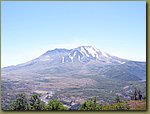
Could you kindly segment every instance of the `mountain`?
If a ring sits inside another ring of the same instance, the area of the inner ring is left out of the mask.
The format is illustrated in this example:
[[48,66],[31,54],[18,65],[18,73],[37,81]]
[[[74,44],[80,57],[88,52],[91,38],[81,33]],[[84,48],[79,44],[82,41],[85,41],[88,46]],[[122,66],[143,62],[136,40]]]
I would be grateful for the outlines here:
[[91,46],[81,46],[76,48],[68,50],[69,49],[58,49],[50,50],[43,54],[37,58],[28,62],[14,66],[7,67],[3,68],[2,69],[3,72],[7,72],[6,74],[8,74],[8,72],[16,74],[21,72],[26,75],[27,72],[33,74],[33,75],[52,74],[56,76],[62,75],[64,76],[68,75],[68,74],[72,76],[75,75],[85,75],[87,74],[102,75],[108,78],[116,79],[120,79],[120,80],[124,79],[129,81],[130,80],[146,80],[146,63],[144,62],[132,61],[124,59],[119,58],[111,55],[98,49],[94,48]]
[[118,63],[122,63],[126,61],[126,60],[115,57],[108,54],[104,52],[92,47],[93,46],[81,46],[70,50],[64,49],[56,49],[48,51],[42,55],[38,58],[33,61],[40,62],[38,61],[43,62],[50,62],[54,64],[56,63],[56,64],[72,62],[76,62],[87,63],[90,61],[96,61],[101,62],[107,64]]
[[[46,52],[39,57],[25,63],[14,66],[5,67],[1,69],[1,78],[2,82],[1,86],[2,90],[2,109],[6,110],[15,98],[15,95],[22,93],[26,93],[27,95],[31,95],[35,93],[41,95],[41,100],[47,101],[51,98],[57,99],[61,101],[66,102],[82,103],[87,100],[95,96],[99,99],[99,102],[106,103],[111,103],[117,94],[121,95],[125,99],[130,99],[130,97],[133,93],[136,88],[140,89],[143,96],[146,96],[146,62],[133,61],[116,57],[102,51],[91,46],[82,46],[72,49],[58,49],[50,50]],[[53,94],[49,96],[50,93],[54,93]]]
[[117,79],[130,81],[133,80],[131,81],[136,80],[146,80],[146,66],[144,62],[137,62],[133,61],[129,61],[121,65],[117,65],[112,67],[108,69],[103,72],[107,77]]

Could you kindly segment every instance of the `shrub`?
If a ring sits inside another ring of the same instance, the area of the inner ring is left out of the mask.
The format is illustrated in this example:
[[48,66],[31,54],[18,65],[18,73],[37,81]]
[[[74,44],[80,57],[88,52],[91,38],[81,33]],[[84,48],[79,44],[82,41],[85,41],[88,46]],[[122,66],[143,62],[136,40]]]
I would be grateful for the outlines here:
[[48,104],[45,106],[45,110],[67,110],[67,107],[64,107],[62,103],[57,100],[53,99],[55,100],[50,100]]

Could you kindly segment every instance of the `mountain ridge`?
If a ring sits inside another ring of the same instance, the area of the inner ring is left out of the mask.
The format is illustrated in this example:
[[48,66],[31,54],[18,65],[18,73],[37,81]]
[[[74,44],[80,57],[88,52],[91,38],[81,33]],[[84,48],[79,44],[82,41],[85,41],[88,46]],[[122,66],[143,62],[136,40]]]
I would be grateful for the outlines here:
[[34,59],[25,63],[14,66],[6,67],[7,68],[2,68],[2,71],[7,72],[21,72],[21,71],[26,73],[27,72],[35,73],[35,75],[38,75],[38,71],[42,71],[39,73],[45,73],[46,72],[57,76],[62,74],[62,76],[69,75],[67,74],[73,75],[77,74],[78,75],[84,75],[85,72],[90,74],[103,75],[108,78],[116,79],[120,79],[115,77],[118,77],[116,76],[122,77],[121,79],[128,77],[129,79],[126,80],[134,80],[134,76],[136,81],[142,79],[140,80],[146,79],[146,63],[144,62],[133,61],[125,59],[120,58],[109,54],[98,49],[94,48],[91,46],[79,46],[79,47],[72,49],[57,48],[53,50],[49,50],[37,58]]
[[[16,65],[6,66],[8,67],[4,67],[1,69],[9,67],[14,67],[19,65],[19,66],[23,64],[23,65],[26,64],[30,64],[31,62],[44,61],[42,62],[47,61],[49,61],[59,57],[59,60],[60,58],[62,63],[69,62],[73,62],[74,58],[76,62],[76,60],[77,60],[81,62],[89,62],[91,60],[95,60],[93,59],[98,60],[104,62],[109,62],[109,63],[113,61],[111,60],[115,60],[113,62],[124,64],[127,61],[135,61],[133,60],[123,59],[119,57],[112,55],[109,54],[105,52],[91,46],[81,46],[71,49],[60,48],[56,48],[52,50],[49,50],[44,53],[38,57],[32,60],[28,61],[27,62]],[[137,61],[140,62],[145,62],[143,61]]]

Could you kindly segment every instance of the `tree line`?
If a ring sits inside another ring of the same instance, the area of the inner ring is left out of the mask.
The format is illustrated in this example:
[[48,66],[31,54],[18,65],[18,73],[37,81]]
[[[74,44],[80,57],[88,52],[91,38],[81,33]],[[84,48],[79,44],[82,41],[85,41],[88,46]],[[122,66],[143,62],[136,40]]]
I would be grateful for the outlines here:
[[[16,97],[16,98],[11,105],[7,110],[18,110],[22,111],[27,110],[70,110],[65,106],[61,103],[61,102],[56,99],[52,99],[46,104],[42,101],[40,99],[38,94],[34,94],[29,98],[27,98],[25,94],[18,94]],[[129,110],[130,108],[127,102],[123,101],[120,100],[119,96],[117,96],[115,101],[116,101],[115,103],[107,105],[102,105],[97,103],[97,98],[95,97],[89,100],[88,100],[82,104],[79,110]]]
[[48,104],[46,104],[42,101],[40,99],[38,94],[34,94],[30,97],[32,98],[27,99],[26,95],[24,94],[18,94],[16,97],[16,98],[13,102],[8,109],[9,110],[18,110],[22,111],[27,110],[67,110],[67,107],[64,107],[62,103],[55,99],[49,101]]

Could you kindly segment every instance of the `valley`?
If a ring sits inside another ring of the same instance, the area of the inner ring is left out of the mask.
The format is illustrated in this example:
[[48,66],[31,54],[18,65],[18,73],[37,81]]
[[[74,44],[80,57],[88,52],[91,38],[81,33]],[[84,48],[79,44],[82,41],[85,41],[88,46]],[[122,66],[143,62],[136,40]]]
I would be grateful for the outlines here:
[[124,59],[119,58],[108,54],[92,47],[93,46],[83,46],[73,49],[69,50],[65,49],[56,49],[48,51],[42,55],[35,59],[25,63],[14,66],[5,67],[1,69],[2,73],[1,79],[2,83],[1,85],[2,91],[2,109],[5,110],[12,102],[17,94],[24,93],[29,96],[33,94],[39,94],[42,101],[46,103],[51,99],[57,99],[63,103],[68,107],[76,108],[89,99],[95,97],[99,100],[97,102],[100,104],[110,104],[114,102],[116,96],[120,96],[121,100],[130,100],[134,93],[135,89],[140,90],[143,97],[146,97],[146,62],[132,61]]

